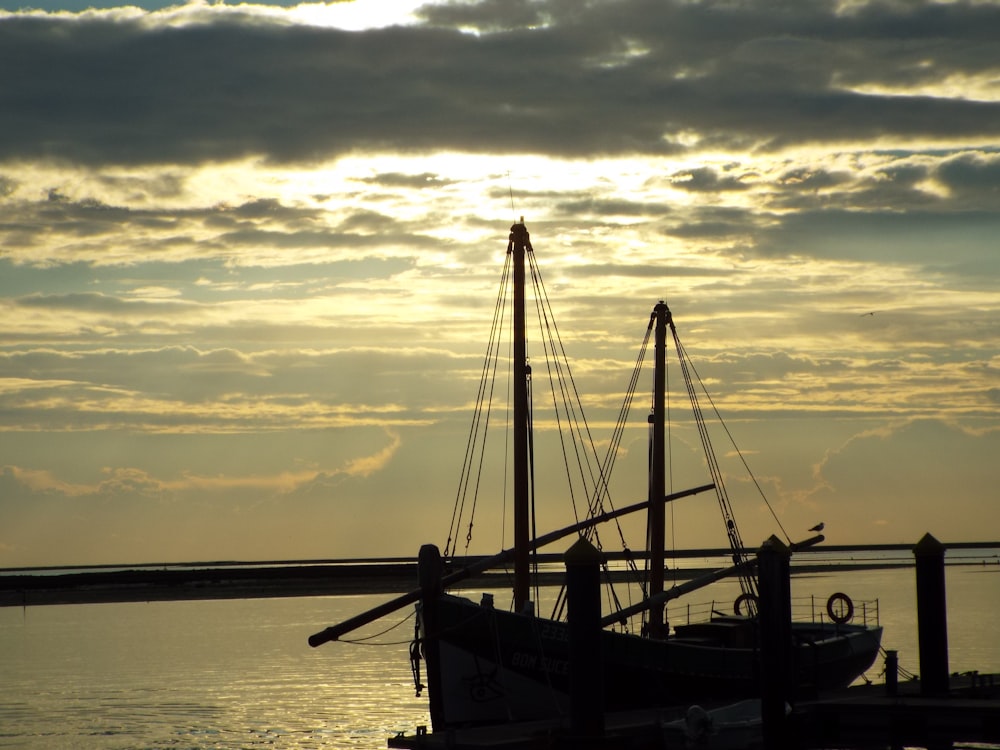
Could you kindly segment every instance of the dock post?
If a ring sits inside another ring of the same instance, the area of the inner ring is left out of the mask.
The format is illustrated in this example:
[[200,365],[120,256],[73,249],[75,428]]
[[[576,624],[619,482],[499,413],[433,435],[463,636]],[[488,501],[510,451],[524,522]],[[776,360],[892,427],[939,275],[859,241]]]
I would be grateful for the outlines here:
[[785,717],[785,705],[791,701],[793,660],[791,626],[790,549],[773,534],[758,550],[759,626],[761,670],[761,703],[763,746],[779,750],[791,746]]
[[433,730],[438,731],[444,727],[444,717],[441,675],[440,650],[437,634],[439,630],[437,612],[437,600],[442,592],[442,583],[443,564],[438,548],[432,544],[426,544],[420,547],[418,558],[418,578],[421,591],[421,614],[423,629],[423,650],[427,673],[429,710]]
[[601,624],[600,569],[601,554],[585,537],[580,537],[564,554],[568,605],[571,730],[575,736],[588,738],[601,737],[605,731],[603,661],[601,650],[602,631]]
[[918,639],[921,686],[921,694],[927,696],[945,694],[949,689],[949,680],[946,595],[944,554],[946,547],[928,532],[913,549],[916,571]]
[[886,650],[885,667],[885,679],[886,695],[889,697],[895,697],[898,693],[898,652],[895,650]]

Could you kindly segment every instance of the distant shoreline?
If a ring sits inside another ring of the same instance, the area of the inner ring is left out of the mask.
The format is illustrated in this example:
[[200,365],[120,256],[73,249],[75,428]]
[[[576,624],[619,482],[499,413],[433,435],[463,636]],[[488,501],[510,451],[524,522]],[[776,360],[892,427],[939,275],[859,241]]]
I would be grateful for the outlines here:
[[[405,593],[417,588],[417,565],[413,559],[386,558],[361,561],[355,560],[246,563],[227,562],[125,566],[103,566],[20,569],[0,573],[0,606],[15,607],[67,604],[349,595]],[[913,559],[850,559],[809,561],[808,556],[823,553],[912,552],[912,545],[881,545],[873,546],[830,546],[798,555],[791,574],[800,575],[857,570],[913,567]],[[511,586],[511,575],[503,570],[487,572],[466,580],[461,588],[503,589]],[[669,565],[668,576],[671,580],[687,580],[713,571],[715,567],[681,568]],[[672,554],[673,559],[729,556],[728,550],[708,549]],[[561,585],[564,572],[555,569],[540,573],[540,585]],[[1000,542],[949,544],[948,550],[1000,548]],[[948,560],[948,565],[1000,564],[1000,559]],[[561,563],[562,555],[544,555],[540,561],[551,566]],[[613,579],[626,580],[625,572],[613,571]],[[621,555],[610,553],[608,559],[621,559]],[[469,562],[455,560],[455,568]]]

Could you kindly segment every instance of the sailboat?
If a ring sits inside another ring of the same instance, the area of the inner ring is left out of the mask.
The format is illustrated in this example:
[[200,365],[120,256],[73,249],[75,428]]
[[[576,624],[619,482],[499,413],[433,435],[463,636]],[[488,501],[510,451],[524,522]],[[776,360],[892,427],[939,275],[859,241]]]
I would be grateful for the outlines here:
[[[648,499],[616,510],[605,502],[610,460],[601,461],[585,518],[567,527],[533,537],[532,479],[534,474],[530,367],[526,349],[526,261],[531,263],[532,279],[537,275],[529,233],[522,220],[510,227],[505,272],[513,281],[513,546],[495,555],[466,562],[453,553],[450,535],[444,557],[433,544],[420,548],[421,587],[310,637],[310,645],[318,646],[409,604],[417,604],[418,636],[411,651],[415,676],[423,659],[433,730],[561,717],[570,710],[570,628],[563,619],[538,615],[532,593],[533,555],[545,545],[573,536],[590,537],[598,526],[634,512],[646,511],[649,568],[641,603],[615,609],[602,619],[600,662],[591,666],[603,670],[604,708],[612,711],[730,701],[760,696],[760,661],[753,562],[740,536],[668,305],[656,303],[646,331],[654,335],[654,390],[651,423]],[[827,602],[828,619],[792,623],[792,681],[798,690],[820,691],[849,685],[871,666],[879,652],[882,630],[878,623],[855,617],[853,602],[839,592]],[[669,502],[715,490],[732,556],[732,566],[665,588],[664,509]],[[712,482],[668,495],[665,489],[664,444],[665,367],[668,330],[675,340]],[[740,579],[740,591],[731,614],[715,612],[705,622],[670,625],[665,616],[665,603],[730,575]],[[447,592],[465,578],[497,566],[513,566],[513,595],[510,609],[498,607],[490,594],[477,601]],[[788,546],[790,551],[823,541],[820,535]],[[645,621],[637,630],[628,628],[629,619],[641,613]],[[473,424],[485,418],[480,411]]]

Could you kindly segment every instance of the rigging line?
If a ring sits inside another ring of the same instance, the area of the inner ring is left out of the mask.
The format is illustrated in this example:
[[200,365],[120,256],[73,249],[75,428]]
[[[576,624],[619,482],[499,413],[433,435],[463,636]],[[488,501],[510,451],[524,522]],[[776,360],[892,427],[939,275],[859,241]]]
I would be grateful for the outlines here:
[[[504,298],[504,284],[507,274],[505,269],[502,275],[497,298],[495,305],[486,355],[483,362],[483,367],[476,397],[474,413],[466,448],[466,454],[463,461],[462,472],[458,491],[461,499],[457,498],[453,516],[452,527],[448,534],[457,534],[464,512],[465,499],[468,495],[468,484],[470,480],[475,451],[479,441],[480,428],[483,416],[482,411],[486,385],[490,378],[490,364],[492,353],[498,337],[498,322],[500,318],[501,303]],[[458,515],[458,521],[454,520],[456,511]]]
[[476,478],[465,548],[467,555],[471,542],[474,517],[478,504],[478,498],[483,472],[483,466],[486,454],[486,447],[494,393],[496,384],[496,375],[499,359],[500,343],[507,297],[506,292],[509,286],[508,264],[505,264],[504,282],[501,287],[502,303],[497,312],[497,328],[491,332],[491,344],[493,355],[492,372],[489,379],[490,387],[485,424],[482,430],[482,438],[479,447],[479,460],[476,473]]
[[[537,538],[537,528],[536,509],[534,449],[533,393],[532,380],[529,367],[529,371],[526,375],[527,403],[528,413],[527,417],[528,423],[528,461],[529,483],[529,501],[531,528],[531,539]],[[540,596],[538,582],[538,548],[531,550],[531,567],[533,568],[534,592],[535,602],[540,601]]]
[[[682,372],[702,443],[706,461],[716,484],[716,495],[726,527],[726,531],[734,563],[745,562],[748,558],[734,515],[722,474],[706,423],[689,368],[693,366],[680,341],[676,329],[672,327],[672,331]],[[737,577],[742,593],[757,595],[756,579],[744,571]]]
[[708,391],[692,363],[691,367],[716,416],[723,428],[745,469],[752,480],[757,490],[786,540],[791,544],[791,539],[787,532],[786,532],[763,490],[749,466],[742,452],[736,443],[726,423],[723,419],[711,395]]
[[[692,407],[709,470],[716,485],[716,494],[720,509],[726,524],[726,529],[734,564],[746,561],[746,553],[735,521],[725,485],[722,479],[722,473],[712,443],[689,369],[691,364],[681,343],[675,327],[671,326],[672,334],[685,384]],[[756,594],[755,581],[748,575],[739,575],[740,589],[745,593]]]
[[[603,499],[606,498],[613,509],[607,485],[608,476],[599,458],[579,395],[572,372],[567,364],[567,380],[569,392],[566,399],[567,418],[573,427],[573,435],[579,437],[579,442],[574,444],[579,471],[583,480],[589,479],[592,489],[585,492],[588,496],[592,495],[597,506],[602,509],[604,505]],[[559,346],[562,353],[562,360],[568,362],[565,351],[556,326],[553,347]],[[594,528],[592,536],[599,539],[599,530]],[[592,512],[593,503],[588,500],[588,514]],[[581,445],[583,450],[581,455]]]
[[[682,370],[685,374],[685,383],[696,419],[702,444],[713,480],[721,479],[721,472],[710,436],[705,425],[703,412],[688,369],[690,365],[684,350],[675,332],[674,337]],[[727,515],[731,515],[726,491],[723,486],[718,493],[723,513]],[[730,530],[735,532],[735,528]]]
[[[551,328],[554,332],[552,339],[553,354],[559,354],[555,358],[557,363],[565,363],[566,376],[565,380],[574,398],[565,397],[565,403],[569,405],[567,409],[567,416],[574,428],[574,435],[579,434],[581,442],[585,445],[590,445],[593,451],[594,442],[580,402],[579,392],[576,386],[574,377],[568,363],[568,357],[557,326],[553,316]],[[608,496],[607,477],[603,472],[595,479],[593,466],[590,462],[590,453],[585,451],[585,461],[580,462],[578,449],[577,458],[582,477],[586,476],[583,472],[584,464],[595,489]],[[539,271],[538,276],[538,285],[545,309],[551,311],[551,304]],[[596,449],[593,457],[597,461]],[[572,408],[574,403],[578,408]],[[548,327],[548,317],[546,323]]]
[[[540,271],[535,264],[533,268],[533,281],[535,285],[540,319],[543,323],[547,339],[557,373],[556,381],[559,385],[559,391],[562,401],[562,408],[568,423],[581,480],[585,480],[579,449],[578,435],[582,438],[575,415],[574,403],[566,384],[572,380],[572,373],[565,350],[561,352],[557,345],[558,337],[558,328]],[[574,500],[574,514],[576,515]],[[563,374],[564,369],[567,375]]]
[[[607,477],[611,476],[617,453],[624,435],[625,428],[636,393],[651,334],[651,327],[647,327],[646,333],[639,350],[618,416],[611,442],[604,463],[603,476]],[[595,497],[595,503],[592,507],[592,512],[596,514],[600,510]]]
[[652,328],[648,326],[645,335],[640,345],[639,351],[634,364],[633,369],[622,406],[619,411],[618,420],[616,427],[619,431],[623,432],[631,409],[641,376],[642,367],[645,361],[650,339],[652,334]]
[[620,598],[614,585],[610,567],[606,559],[602,561],[601,568],[604,574],[607,585],[602,587],[607,593],[608,600],[611,604],[610,611],[614,612],[621,611],[622,607]]
[[[669,374],[670,376],[669,358],[665,358],[665,386],[664,390],[666,395],[666,424],[667,468],[669,480],[669,490],[672,495],[674,491],[673,457],[672,446],[672,425]],[[669,509],[670,513],[671,549],[676,554],[676,530],[675,507],[672,502]],[[678,573],[676,563],[671,567],[672,579],[676,586],[678,580]]]
[[[607,479],[612,475],[615,462],[635,396],[653,327],[647,326],[646,332],[634,364],[631,375],[608,449],[601,465],[601,476]],[[638,566],[626,539],[619,519],[614,519],[627,568],[633,577],[633,581],[638,587],[643,598],[647,595],[646,581]],[[595,487],[594,498],[589,504],[590,517],[600,512],[603,507],[602,496],[607,496],[608,506],[614,507],[606,482],[602,487]],[[611,595],[617,600],[617,593],[611,584]],[[631,599],[631,588],[627,589]]]
[[[562,412],[566,413],[572,444],[577,455],[577,465],[579,466],[579,453],[572,421],[569,418],[569,401],[565,386],[565,378],[562,374],[563,367],[553,342],[552,331],[553,326],[550,322],[551,308],[546,309],[544,287],[537,264],[532,257],[531,268],[531,276],[535,297],[536,314],[543,332],[542,343],[557,427],[574,517],[578,524],[580,519],[576,503],[574,484],[567,452],[565,434],[562,428]],[[560,412],[557,389],[562,401],[563,406]],[[556,369],[553,377],[553,364]]]
[[337,641],[351,645],[372,647],[393,646],[393,647],[411,644],[414,639],[410,638],[405,640],[395,641],[388,641],[376,643],[369,643],[362,639],[351,639],[341,638]]
[[338,639],[344,643],[348,643],[354,645],[379,646],[398,645],[410,642],[411,638],[405,641],[391,642],[369,643],[372,639],[380,637],[399,627],[413,618],[417,612],[414,608],[407,616],[385,629],[372,635],[354,639]]
[[[552,361],[555,357],[555,351],[549,357],[549,338],[542,336],[541,338],[548,377],[557,427],[557,434],[559,438],[575,522],[579,524],[580,520],[576,505],[575,496],[563,429],[556,393],[558,383],[561,389],[562,381],[559,377],[553,378],[552,367]],[[544,332],[548,332],[548,322],[540,298],[539,279],[537,266],[533,259],[530,263],[536,310],[539,321],[544,321],[542,327]]]
[[[541,316],[544,320],[545,327],[557,374],[557,380],[562,401],[562,409],[568,423],[577,470],[586,496],[591,495],[587,486],[588,477],[594,488],[595,497],[599,495],[602,483],[595,478],[594,463],[600,465],[582,406],[573,378],[568,356],[562,343],[541,274],[537,269],[533,277],[536,284],[538,297],[542,302]],[[590,529],[584,534],[588,538],[594,538],[600,550],[601,546],[599,529]],[[572,489],[574,513],[577,516],[575,496]],[[569,467],[567,461],[567,473],[569,476]],[[590,504],[588,500],[588,514],[590,511]],[[606,480],[603,485],[606,493]],[[606,475],[602,473],[602,478],[606,479]]]
[[[609,478],[612,472],[638,386],[653,330],[651,323],[647,328],[638,353],[635,359],[626,392],[623,398],[612,437],[604,460],[601,464],[601,477]],[[633,576],[633,583],[638,586],[640,594],[643,599],[647,596],[647,581],[638,566],[626,539],[619,519],[614,520],[615,525],[625,557],[627,568]],[[596,515],[602,507],[600,503],[602,493],[607,496],[609,505],[613,508],[613,503],[606,483],[601,487],[594,487],[594,499],[588,502],[589,517]],[[553,608],[553,619],[561,619],[565,606],[565,588],[563,585],[557,595]],[[617,601],[617,593],[609,578],[611,593]],[[631,587],[628,591],[631,600]],[[589,530],[586,534],[589,539]]]
[[[511,406],[513,402],[514,338],[512,334],[508,339],[507,364],[506,374],[507,378],[506,401],[508,407],[505,411],[504,434],[504,455],[502,467],[513,466],[510,457],[510,452],[513,447],[512,435],[513,431]],[[509,472],[505,469],[502,473],[501,503],[501,549],[506,549],[506,527],[502,520],[507,518],[508,480],[513,478],[508,476]]]
[[[489,376],[491,354],[494,344],[500,305],[503,298],[503,281],[501,281],[500,289],[495,305],[487,351],[479,383],[469,435],[455,502],[453,509],[448,541],[445,547],[445,556],[448,557],[453,536],[457,534],[462,522],[476,447],[478,443],[482,412],[483,397]],[[505,272],[501,279],[507,278]]]
[[[581,479],[585,478],[580,459],[576,428],[570,416],[570,399],[565,385],[567,378],[562,375],[563,365],[571,373],[564,350],[562,359],[560,359],[553,334],[553,329],[558,331],[537,263],[532,255],[530,266],[537,316],[544,334],[542,341],[557,427],[574,517],[579,523],[579,513],[577,507],[572,474],[566,446],[565,432],[562,428],[562,418],[557,395],[557,383],[566,414],[572,442],[577,459],[577,466],[581,473]],[[553,619],[561,619],[565,604],[565,588],[563,585],[557,595],[553,608]],[[587,538],[591,537],[590,529],[584,534]],[[556,370],[555,378],[553,374],[553,362]]]
[[[605,476],[610,476],[618,450],[624,435],[624,431],[639,382],[642,366],[645,360],[652,331],[652,326],[648,326],[637,357],[627,392],[619,416],[613,448],[609,448],[609,466]],[[624,533],[618,520],[616,518],[616,525],[623,548],[628,553],[626,559],[629,569],[637,576],[640,589],[644,598],[646,595],[646,583],[643,576],[639,576],[638,567],[624,537]]]
[[[617,419],[611,440],[602,467],[602,475],[609,478],[612,473],[637,390],[653,330],[652,319],[647,327],[636,358]],[[640,571],[635,558],[624,536],[620,521],[616,519],[615,524],[623,551],[627,568],[633,577],[633,583],[637,585],[643,599],[647,594],[645,573]],[[591,506],[591,513],[597,513],[600,509],[600,498],[596,494]],[[608,493],[608,502],[613,508],[613,503]],[[644,571],[648,568],[648,564],[644,564]],[[628,593],[631,599],[631,588]]]
[[[449,530],[448,541],[445,546],[445,557],[455,552],[451,548],[453,537],[457,534],[462,522],[476,448],[479,441],[480,427],[483,418],[482,409],[486,384],[490,379],[490,364],[492,352],[494,362],[492,379],[495,383],[495,351],[499,345],[499,328],[502,324],[502,312],[505,301],[509,262],[509,257],[505,264],[502,274],[500,287],[495,305],[489,340],[478,389],[475,408],[469,434]],[[485,446],[485,429],[482,440]],[[486,422],[488,427],[489,416],[487,413]],[[492,404],[492,389],[490,401]]]
[[[489,423],[492,412],[493,397],[496,383],[496,374],[498,363],[502,325],[506,303],[506,294],[504,294],[501,308],[498,313],[499,327],[494,335],[490,334],[494,342],[493,349],[493,361],[492,374],[490,378],[490,389],[485,424],[482,431],[482,441],[479,452],[479,463],[477,468],[475,488],[469,522],[469,528],[466,539],[466,553],[471,543],[473,521],[478,502],[479,490],[483,472],[483,464],[485,460]],[[508,289],[506,283],[503,288],[504,292]]]

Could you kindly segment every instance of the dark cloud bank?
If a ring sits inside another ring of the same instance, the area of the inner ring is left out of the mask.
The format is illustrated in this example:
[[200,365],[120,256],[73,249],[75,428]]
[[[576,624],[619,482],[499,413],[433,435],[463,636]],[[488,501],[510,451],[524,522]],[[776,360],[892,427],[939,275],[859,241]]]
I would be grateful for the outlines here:
[[85,164],[195,163],[261,155],[279,162],[310,162],[361,149],[411,150],[452,149],[491,153],[528,152],[572,157],[637,153],[660,154],[682,149],[679,134],[696,131],[705,143],[727,149],[771,148],[800,143],[836,143],[884,138],[990,141],[1000,136],[1000,102],[916,95],[876,95],[858,90],[919,91],[950,76],[969,76],[1000,67],[1000,7],[970,3],[873,3],[853,13],[836,13],[834,3],[692,3],[625,0],[584,5],[557,1],[427,8],[421,25],[355,32],[289,25],[244,12],[192,11],[198,22],[171,27],[146,17],[13,15],[0,20],[0,160],[57,158]]

